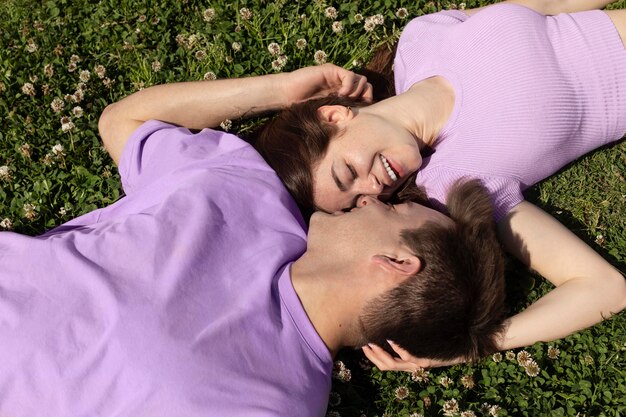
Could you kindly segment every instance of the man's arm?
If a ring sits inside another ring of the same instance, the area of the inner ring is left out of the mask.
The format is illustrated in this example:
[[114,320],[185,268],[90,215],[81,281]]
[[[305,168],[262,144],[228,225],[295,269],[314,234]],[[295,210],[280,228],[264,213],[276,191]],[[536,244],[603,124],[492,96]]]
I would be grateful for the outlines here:
[[[616,0],[505,0],[500,3],[505,3],[518,4],[527,7],[545,15],[556,15],[562,13],[571,13],[589,10],[601,9]],[[465,13],[470,16],[480,10],[490,6],[485,6],[483,7],[464,10]]]
[[295,102],[334,93],[352,97],[360,97],[371,100],[372,90],[365,77],[331,64],[304,68],[293,72],[252,77],[211,81],[185,82],[155,86],[142,90],[106,107],[100,118],[98,128],[104,144],[115,163],[118,163],[123,149],[132,132],[144,122],[151,119],[155,119],[195,129],[218,126],[224,120],[256,115],[268,111],[281,109]]

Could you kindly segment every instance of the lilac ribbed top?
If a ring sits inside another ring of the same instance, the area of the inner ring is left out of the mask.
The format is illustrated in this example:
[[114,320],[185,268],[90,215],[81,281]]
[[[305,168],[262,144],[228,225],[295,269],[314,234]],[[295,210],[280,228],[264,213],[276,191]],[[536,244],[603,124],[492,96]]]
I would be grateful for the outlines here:
[[447,190],[455,180],[464,177],[480,178],[493,195],[497,221],[524,199],[521,191],[558,171],[563,166],[595,148],[619,139],[626,133],[626,51],[617,31],[607,15],[599,10],[553,16],[545,16],[525,7],[512,4],[497,4],[486,8],[469,17],[461,11],[446,11],[416,18],[407,25],[400,39],[395,60],[396,91],[401,94],[418,81],[437,75],[445,77],[455,89],[455,105],[451,115],[435,144],[435,152],[425,159],[416,181],[425,188],[436,206],[443,207]]

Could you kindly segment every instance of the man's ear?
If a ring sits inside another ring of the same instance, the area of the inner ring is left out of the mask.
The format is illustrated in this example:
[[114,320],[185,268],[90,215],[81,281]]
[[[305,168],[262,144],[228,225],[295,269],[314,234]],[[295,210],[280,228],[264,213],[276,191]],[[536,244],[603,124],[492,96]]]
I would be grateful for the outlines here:
[[350,108],[340,105],[325,105],[318,108],[317,111],[318,117],[323,121],[332,124],[338,124],[353,117],[353,114]]
[[374,263],[390,273],[398,274],[405,277],[412,276],[418,273],[421,269],[422,264],[418,256],[412,255],[408,255],[404,256],[400,259],[398,259],[383,255],[376,255],[372,258]]

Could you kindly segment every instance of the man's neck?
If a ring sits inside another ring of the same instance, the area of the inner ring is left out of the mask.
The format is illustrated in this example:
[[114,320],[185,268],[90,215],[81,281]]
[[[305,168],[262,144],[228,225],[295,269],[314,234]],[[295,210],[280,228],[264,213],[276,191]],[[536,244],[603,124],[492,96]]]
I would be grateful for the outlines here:
[[337,286],[327,284],[341,281],[332,277],[336,271],[326,271],[318,266],[314,268],[313,263],[301,259],[291,265],[291,278],[294,289],[308,317],[333,357],[337,354],[340,349],[350,344],[349,337],[353,323],[347,318],[351,318],[349,303],[345,300]]

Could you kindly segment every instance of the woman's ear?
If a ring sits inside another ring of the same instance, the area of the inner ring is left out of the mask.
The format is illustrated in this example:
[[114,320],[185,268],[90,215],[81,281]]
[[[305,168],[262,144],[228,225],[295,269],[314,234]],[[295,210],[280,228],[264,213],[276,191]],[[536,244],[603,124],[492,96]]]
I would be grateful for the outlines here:
[[421,262],[418,256],[412,255],[408,255],[398,259],[383,255],[375,255],[373,258],[373,262],[388,272],[396,274],[405,277],[413,276],[419,272],[421,268]]
[[337,125],[344,121],[349,120],[353,117],[353,113],[350,108],[345,106],[339,105],[325,105],[318,108],[317,113],[319,118],[323,121],[328,123]]

